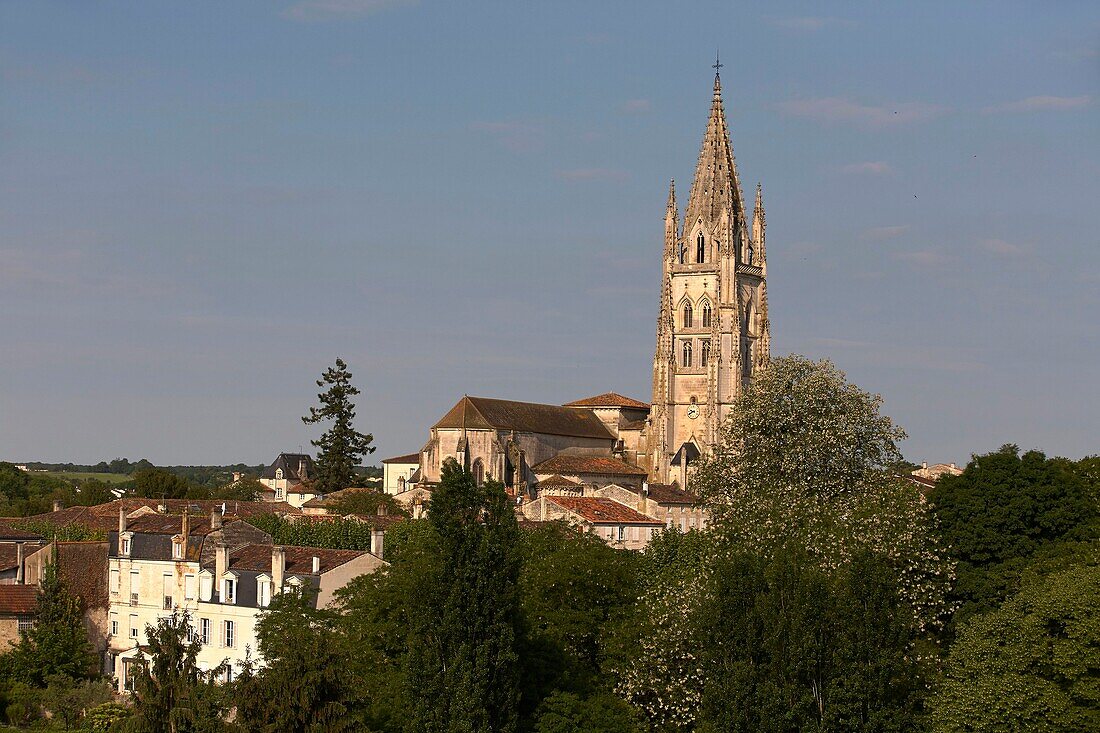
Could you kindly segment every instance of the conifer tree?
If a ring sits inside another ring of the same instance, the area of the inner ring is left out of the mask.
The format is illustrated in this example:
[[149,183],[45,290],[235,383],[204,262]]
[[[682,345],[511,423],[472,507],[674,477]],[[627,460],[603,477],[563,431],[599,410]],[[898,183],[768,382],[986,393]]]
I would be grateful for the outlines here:
[[454,730],[475,733],[511,733],[516,730],[519,695],[519,661],[516,648],[518,614],[519,532],[514,510],[500,482],[488,481],[481,487],[452,459],[445,462],[439,486],[434,490],[427,518],[434,532],[436,571],[425,577],[411,608],[406,675],[407,695],[410,706],[409,730],[419,733],[446,733]]
[[373,435],[358,432],[351,426],[356,414],[352,398],[361,392],[351,384],[351,375],[344,360],[337,358],[334,366],[325,371],[321,379],[316,382],[317,386],[328,389],[318,394],[319,407],[311,407],[309,416],[303,417],[303,422],[308,425],[331,421],[331,426],[320,438],[310,443],[319,449],[313,475],[314,484],[321,494],[343,489],[354,485],[355,477],[354,469],[365,455],[373,452],[375,448],[370,445],[373,440]]
[[14,679],[37,686],[44,686],[48,677],[59,675],[74,679],[90,678],[95,675],[96,661],[82,619],[82,606],[79,598],[69,593],[55,563],[46,564],[37,598],[37,612],[34,626],[22,634],[20,640],[7,656],[5,667]]

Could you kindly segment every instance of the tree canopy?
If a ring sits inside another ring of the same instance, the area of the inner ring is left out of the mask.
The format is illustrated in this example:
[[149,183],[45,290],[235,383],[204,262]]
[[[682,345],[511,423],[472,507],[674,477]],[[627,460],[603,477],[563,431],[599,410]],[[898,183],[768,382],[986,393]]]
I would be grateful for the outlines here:
[[351,384],[352,375],[342,359],[336,358],[335,366],[327,369],[316,385],[326,390],[317,395],[320,407],[310,407],[309,414],[301,419],[308,425],[331,421],[330,427],[318,439],[310,442],[319,450],[314,466],[313,482],[320,493],[327,493],[354,486],[356,481],[355,467],[360,464],[362,457],[376,450],[371,444],[374,436],[356,431],[352,424],[356,414],[352,398],[361,392]]

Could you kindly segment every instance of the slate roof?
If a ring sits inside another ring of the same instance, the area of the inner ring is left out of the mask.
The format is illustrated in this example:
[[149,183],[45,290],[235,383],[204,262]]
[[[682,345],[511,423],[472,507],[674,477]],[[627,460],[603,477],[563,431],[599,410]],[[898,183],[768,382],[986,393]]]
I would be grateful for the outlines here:
[[612,440],[613,436],[594,413],[587,409],[573,409],[562,406],[465,396],[432,428],[463,428],[491,430],[503,430]]
[[647,476],[648,472],[619,458],[609,455],[590,455],[566,453],[561,453],[532,467],[532,471],[537,474],[554,474],[565,475],[588,474],[634,476]]
[[419,464],[420,458],[420,452],[385,459],[380,463],[387,464],[392,464],[396,463],[403,464]]
[[[307,454],[285,453],[280,453],[273,463],[264,469],[261,478],[274,479],[278,468],[283,469],[283,478],[296,481],[305,480],[314,467],[312,457]],[[299,466],[304,460],[307,476],[299,476]]]
[[0,585],[0,614],[17,615],[34,614],[37,608],[37,587],[32,585]]
[[[282,546],[285,553],[286,567],[285,572],[289,575],[314,575],[312,568],[313,557],[320,558],[320,574],[325,573],[362,556],[370,554],[364,551],[292,546]],[[230,552],[228,569],[233,570],[264,572],[271,572],[272,545],[248,545]]]
[[649,410],[651,405],[619,394],[614,392],[608,392],[602,394],[566,403],[565,407],[611,407]]
[[600,497],[554,496],[546,497],[546,501],[556,504],[594,524],[634,524],[661,525],[661,522],[611,499]]

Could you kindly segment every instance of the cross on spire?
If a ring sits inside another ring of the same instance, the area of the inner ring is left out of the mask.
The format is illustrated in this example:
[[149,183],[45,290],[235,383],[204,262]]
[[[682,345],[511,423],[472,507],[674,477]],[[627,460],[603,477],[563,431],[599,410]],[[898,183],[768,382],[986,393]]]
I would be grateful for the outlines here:
[[720,63],[719,58],[719,53],[716,48],[716,60],[714,65],[712,65],[716,72],[716,78],[719,74],[719,71],[724,65]]

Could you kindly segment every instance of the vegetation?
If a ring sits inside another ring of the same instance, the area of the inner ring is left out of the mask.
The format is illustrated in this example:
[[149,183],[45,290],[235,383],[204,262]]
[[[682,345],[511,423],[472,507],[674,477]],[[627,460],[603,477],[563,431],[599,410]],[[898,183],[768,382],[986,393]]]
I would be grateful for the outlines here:
[[318,394],[319,407],[311,407],[308,416],[301,418],[308,425],[331,421],[331,425],[320,438],[311,442],[319,451],[314,466],[313,480],[320,493],[329,493],[356,485],[357,476],[355,468],[360,464],[362,457],[374,451],[372,435],[358,432],[351,426],[356,414],[352,398],[361,392],[351,384],[352,375],[343,361],[337,357],[334,367],[327,369],[316,384],[326,390]]
[[274,514],[254,516],[248,519],[249,523],[271,535],[275,544],[299,546],[371,551],[372,525],[356,520],[347,520],[339,518],[321,521],[289,519]]

